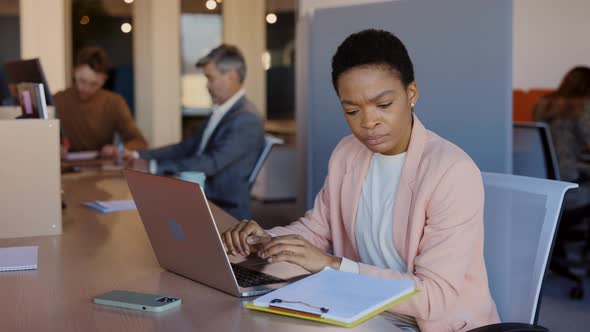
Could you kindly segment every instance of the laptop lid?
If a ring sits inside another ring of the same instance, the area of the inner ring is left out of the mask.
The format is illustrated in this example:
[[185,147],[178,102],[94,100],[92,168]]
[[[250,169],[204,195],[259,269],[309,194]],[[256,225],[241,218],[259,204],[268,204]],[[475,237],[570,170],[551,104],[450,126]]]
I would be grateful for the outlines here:
[[238,285],[229,260],[225,252],[211,207],[216,210],[217,223],[222,231],[238,221],[227,213],[208,204],[204,193],[198,184],[168,177],[158,176],[126,169],[124,172],[132,195],[158,261],[163,268],[214,288],[236,296],[249,296],[265,293],[285,284],[268,285],[243,289]]

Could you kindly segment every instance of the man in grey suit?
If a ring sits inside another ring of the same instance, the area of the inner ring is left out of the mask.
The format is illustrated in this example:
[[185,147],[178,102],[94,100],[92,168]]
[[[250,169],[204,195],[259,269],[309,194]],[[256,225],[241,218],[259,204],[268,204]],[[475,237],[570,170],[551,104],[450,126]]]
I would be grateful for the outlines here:
[[214,105],[213,111],[202,126],[190,137],[179,143],[155,149],[136,151],[125,151],[123,157],[132,168],[162,175],[175,175],[184,171],[193,171],[202,172],[206,175],[205,190],[207,198],[238,219],[250,219],[250,189],[248,183],[248,178],[264,146],[264,132],[263,123],[254,106],[246,96],[242,86],[246,71],[245,61],[239,49],[230,45],[221,45],[197,62],[196,66],[204,71],[207,81],[207,89],[212,98]]

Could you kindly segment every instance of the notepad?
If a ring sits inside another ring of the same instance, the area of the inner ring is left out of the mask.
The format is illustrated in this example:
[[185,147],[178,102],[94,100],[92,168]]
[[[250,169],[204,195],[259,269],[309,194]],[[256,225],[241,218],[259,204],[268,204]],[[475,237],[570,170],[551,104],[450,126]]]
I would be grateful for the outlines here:
[[134,200],[112,200],[110,201],[95,201],[84,203],[85,206],[95,209],[102,213],[108,213],[121,211],[136,210],[136,206]]
[[26,247],[16,247],[0,248],[0,272],[10,271],[27,270],[37,269],[38,250],[38,246],[28,246]]
[[417,293],[411,280],[386,279],[334,270],[327,268],[322,271],[260,297],[246,305],[247,308],[327,323],[347,327],[355,326],[371,318]]
[[100,152],[96,151],[80,151],[78,152],[70,152],[66,154],[65,160],[71,161],[92,160],[97,158]]

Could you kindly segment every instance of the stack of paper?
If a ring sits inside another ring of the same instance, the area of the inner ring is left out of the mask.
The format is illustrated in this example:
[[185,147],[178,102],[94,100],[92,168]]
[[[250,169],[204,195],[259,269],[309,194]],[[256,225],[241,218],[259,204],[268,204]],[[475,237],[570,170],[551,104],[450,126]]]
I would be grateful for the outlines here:
[[28,247],[18,247],[0,248],[0,272],[37,269],[38,247],[36,246],[30,246]]
[[323,322],[331,324],[349,327],[359,324],[387,309],[394,305],[403,301],[417,293],[413,286],[413,281],[407,280],[386,279],[339,271],[327,268],[322,271],[265,295],[247,304],[248,308]]
[[108,213],[120,211],[136,210],[136,206],[134,200],[112,200],[110,201],[95,201],[84,203],[85,206],[95,209],[102,213]]
[[66,154],[65,160],[71,161],[92,160],[97,159],[99,155],[99,151],[80,151],[78,152],[70,152]]

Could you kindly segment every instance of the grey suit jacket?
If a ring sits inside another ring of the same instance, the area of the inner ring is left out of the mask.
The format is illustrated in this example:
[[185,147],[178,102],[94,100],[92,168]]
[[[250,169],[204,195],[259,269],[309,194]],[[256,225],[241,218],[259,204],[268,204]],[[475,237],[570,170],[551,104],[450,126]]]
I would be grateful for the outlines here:
[[257,113],[254,105],[244,96],[238,100],[222,118],[218,125],[211,135],[202,154],[198,156],[198,151],[203,134],[210,117],[205,122],[192,136],[177,144],[166,146],[161,148],[139,151],[140,157],[144,159],[155,159],[158,163],[157,173],[161,175],[174,175],[184,171],[197,171],[204,172],[206,176],[205,191],[207,198],[238,219],[245,219],[250,218],[250,189],[248,183],[248,178],[264,146],[264,133],[263,122]]

